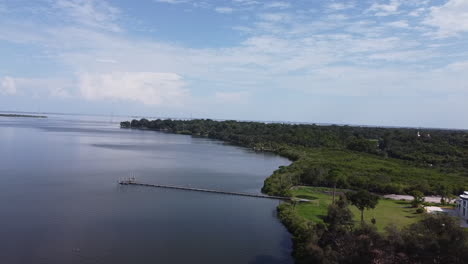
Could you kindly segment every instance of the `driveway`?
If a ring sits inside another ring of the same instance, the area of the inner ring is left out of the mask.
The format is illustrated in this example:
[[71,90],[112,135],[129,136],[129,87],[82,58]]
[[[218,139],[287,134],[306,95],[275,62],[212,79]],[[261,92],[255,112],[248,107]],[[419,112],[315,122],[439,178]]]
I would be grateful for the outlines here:
[[[411,201],[413,200],[413,196],[407,195],[402,195],[392,194],[388,194],[390,195],[385,195],[382,197],[395,200],[402,200]],[[441,197],[439,196],[427,196],[425,197],[424,197],[426,202],[435,203],[440,203]],[[454,201],[453,199],[452,203]]]

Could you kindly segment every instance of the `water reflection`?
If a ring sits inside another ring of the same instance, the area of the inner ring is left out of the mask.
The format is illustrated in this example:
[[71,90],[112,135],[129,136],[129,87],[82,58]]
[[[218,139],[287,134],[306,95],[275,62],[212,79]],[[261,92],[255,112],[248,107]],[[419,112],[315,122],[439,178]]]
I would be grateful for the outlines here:
[[226,145],[219,141],[146,131],[121,130],[113,124],[90,121],[52,117],[46,120],[24,119],[0,119],[0,181],[0,218],[3,222],[0,226],[0,263],[250,263],[292,263],[290,256],[290,236],[274,216],[277,201],[172,190],[116,185],[117,181],[132,174],[137,176],[139,180],[153,183],[172,184],[234,191],[258,193],[266,177],[279,166],[289,164],[287,160],[273,155],[257,154],[245,149]]

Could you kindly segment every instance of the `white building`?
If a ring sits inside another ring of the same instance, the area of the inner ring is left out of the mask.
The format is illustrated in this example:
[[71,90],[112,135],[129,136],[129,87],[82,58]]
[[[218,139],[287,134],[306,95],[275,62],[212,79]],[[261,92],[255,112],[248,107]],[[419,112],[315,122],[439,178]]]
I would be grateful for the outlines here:
[[468,191],[465,191],[462,195],[458,196],[460,197],[456,202],[456,208],[458,215],[468,223]]

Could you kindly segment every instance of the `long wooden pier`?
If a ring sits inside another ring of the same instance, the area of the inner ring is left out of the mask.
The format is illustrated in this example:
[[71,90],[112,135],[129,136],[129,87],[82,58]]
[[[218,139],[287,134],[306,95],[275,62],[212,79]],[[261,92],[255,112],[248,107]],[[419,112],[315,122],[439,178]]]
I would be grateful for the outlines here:
[[124,185],[129,185],[140,186],[160,188],[172,189],[189,191],[193,191],[211,193],[231,195],[250,197],[261,198],[271,199],[284,200],[291,200],[301,202],[307,202],[310,200],[304,199],[300,199],[288,197],[272,196],[260,194],[252,194],[248,193],[234,192],[215,190],[197,188],[178,186],[171,185],[153,184],[140,183],[133,180],[128,180],[126,181],[120,181],[119,184]]

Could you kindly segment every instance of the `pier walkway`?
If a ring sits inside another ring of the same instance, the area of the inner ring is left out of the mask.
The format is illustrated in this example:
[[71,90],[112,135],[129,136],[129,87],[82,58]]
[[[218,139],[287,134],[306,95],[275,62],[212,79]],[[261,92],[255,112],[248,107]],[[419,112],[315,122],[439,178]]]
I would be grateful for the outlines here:
[[140,186],[160,188],[172,189],[181,190],[213,193],[231,195],[251,197],[260,198],[295,201],[300,202],[310,202],[306,199],[301,199],[288,197],[272,196],[260,194],[253,194],[237,192],[222,191],[216,190],[205,189],[188,187],[176,186],[172,185],[152,184],[140,183],[133,180],[128,180],[124,181],[120,181],[119,184],[122,185],[129,185]]

